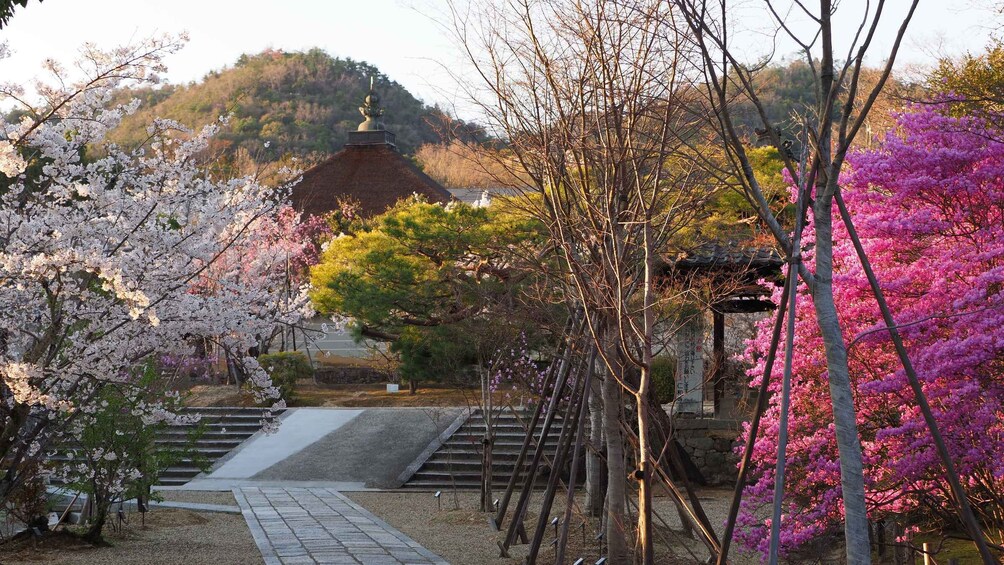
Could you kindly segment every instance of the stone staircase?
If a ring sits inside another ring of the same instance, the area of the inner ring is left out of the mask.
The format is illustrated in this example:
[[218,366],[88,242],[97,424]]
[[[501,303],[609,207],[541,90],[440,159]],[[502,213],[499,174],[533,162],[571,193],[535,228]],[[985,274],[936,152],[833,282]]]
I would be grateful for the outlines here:
[[[407,488],[432,490],[457,487],[476,489],[480,487],[482,448],[482,443],[485,433],[485,421],[483,412],[479,409],[472,412],[470,416],[424,463],[403,486]],[[496,417],[495,438],[493,453],[493,486],[504,489],[515,469],[515,464],[533,413],[522,408],[515,411],[507,409]],[[545,465],[553,456],[556,450],[562,422],[559,417],[552,424],[548,439],[545,443]],[[535,443],[531,443],[524,465],[524,470],[532,457]],[[539,437],[543,427],[543,415],[535,430],[535,438]],[[547,477],[546,473],[538,477],[538,485],[545,485]]]
[[[189,434],[198,425],[205,425],[205,430],[194,446],[197,457],[184,458],[161,474],[158,484],[166,486],[183,485],[200,473],[199,460],[209,467],[258,431],[261,427],[261,419],[265,409],[261,408],[226,407],[187,408],[184,414],[198,414],[202,416],[200,424],[172,426],[158,434],[155,440],[155,445],[166,448],[184,448],[189,446]],[[66,454],[57,454],[54,459],[68,459]]]
[[[199,458],[206,463],[206,469],[261,429],[261,418],[266,409],[260,408],[226,407],[187,408],[186,414],[200,414],[205,430],[194,446]],[[190,458],[180,460],[177,465],[168,468],[162,473],[158,484],[168,486],[183,485],[201,472],[197,461]],[[158,446],[171,447],[183,447],[187,445],[188,435],[194,426],[173,426],[160,434],[155,441]]]

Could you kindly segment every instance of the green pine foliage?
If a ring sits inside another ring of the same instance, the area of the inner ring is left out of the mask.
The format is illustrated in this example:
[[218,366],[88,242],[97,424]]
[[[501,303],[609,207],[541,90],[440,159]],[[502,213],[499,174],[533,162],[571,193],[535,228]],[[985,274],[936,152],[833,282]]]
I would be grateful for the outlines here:
[[521,306],[521,288],[532,283],[534,278],[521,274],[522,263],[533,258],[544,234],[537,222],[506,210],[499,203],[483,209],[461,204],[443,205],[406,199],[353,233],[332,239],[318,264],[311,268],[312,302],[319,313],[352,318],[359,334],[389,342],[401,361],[401,376],[413,383],[461,377],[479,355],[504,346],[523,331],[531,335],[534,328],[522,328],[548,316],[548,308],[535,307],[531,312]]

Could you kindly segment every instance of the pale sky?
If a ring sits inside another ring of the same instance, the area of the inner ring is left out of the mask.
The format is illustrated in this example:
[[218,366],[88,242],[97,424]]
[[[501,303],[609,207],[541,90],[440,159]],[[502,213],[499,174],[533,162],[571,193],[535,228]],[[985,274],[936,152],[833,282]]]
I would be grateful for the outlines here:
[[[182,52],[167,59],[170,82],[196,81],[211,70],[230,65],[243,53],[256,53],[268,48],[291,51],[320,47],[334,56],[348,57],[373,64],[425,102],[452,107],[460,101],[444,67],[455,68],[462,62],[446,33],[432,20],[446,8],[445,0],[93,0],[31,0],[26,8],[18,8],[8,26],[0,32],[0,41],[6,41],[14,55],[0,63],[0,80],[27,82],[39,71],[41,59],[50,58],[70,64],[80,43],[89,41],[108,48],[159,33],[187,31],[191,39]],[[982,51],[1002,18],[987,8],[993,0],[923,0],[911,27],[901,60],[905,64],[930,64],[937,55]],[[864,5],[864,0],[842,0],[843,9]],[[906,4],[905,0],[888,1],[891,10]]]

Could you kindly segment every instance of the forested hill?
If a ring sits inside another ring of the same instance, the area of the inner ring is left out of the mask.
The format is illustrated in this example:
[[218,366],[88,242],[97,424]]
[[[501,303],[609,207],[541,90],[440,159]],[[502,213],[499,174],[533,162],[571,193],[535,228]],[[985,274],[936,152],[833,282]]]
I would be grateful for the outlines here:
[[258,162],[274,161],[288,154],[315,160],[340,149],[347,139],[347,132],[354,130],[363,119],[358,110],[368,90],[371,75],[386,111],[384,118],[387,128],[395,133],[398,146],[403,153],[410,154],[423,144],[439,142],[443,114],[438,109],[427,106],[372,65],[347,59],[334,58],[318,48],[305,52],[268,51],[255,55],[242,55],[233,67],[211,72],[200,82],[183,86],[170,85],[157,89],[134,90],[122,93],[122,98],[137,97],[144,101],[141,108],[120,127],[114,140],[128,146],[141,142],[146,135],[146,126],[154,117],[171,118],[191,127],[199,127],[231,112],[230,124],[217,137],[225,154],[233,157],[240,153]]

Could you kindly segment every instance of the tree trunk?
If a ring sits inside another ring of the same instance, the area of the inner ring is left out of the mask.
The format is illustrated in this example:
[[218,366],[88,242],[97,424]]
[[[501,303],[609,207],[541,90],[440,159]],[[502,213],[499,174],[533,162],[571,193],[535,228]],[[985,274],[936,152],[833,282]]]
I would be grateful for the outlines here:
[[418,387],[417,386],[418,382],[414,379],[412,378],[408,380],[409,386],[409,393],[414,396],[417,392]]
[[847,563],[851,565],[869,564],[871,559],[863,478],[862,452],[856,422],[856,414],[849,374],[846,349],[833,297],[832,278],[832,196],[816,198],[814,206],[816,257],[816,274],[812,295],[817,321],[824,343],[827,362],[828,378],[839,456],[842,494],[845,512],[845,535]]
[[606,528],[604,536],[607,544],[608,565],[625,565],[629,563],[625,517],[626,495],[626,473],[624,439],[620,426],[620,416],[622,405],[621,386],[611,375],[607,374],[602,382],[604,427],[607,449],[607,457]]
[[648,454],[650,450],[648,400],[646,396],[648,392],[647,384],[650,379],[649,367],[642,367],[639,390],[635,397],[638,431],[638,466],[634,476],[638,481],[638,512],[636,532],[638,537],[637,546],[642,550],[637,562],[641,565],[654,565],[652,533],[651,528],[652,487],[651,479],[652,473],[648,458]]
[[589,516],[599,517],[603,511],[606,470],[602,459],[599,454],[603,448],[603,403],[600,379],[593,379],[590,388],[587,392],[589,396],[590,428],[589,447],[586,451],[586,509]]
[[90,527],[82,537],[86,541],[92,544],[104,544],[102,533],[110,505],[107,501],[107,497],[93,494],[88,499],[93,505]]

